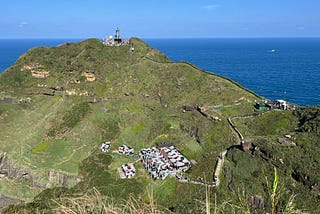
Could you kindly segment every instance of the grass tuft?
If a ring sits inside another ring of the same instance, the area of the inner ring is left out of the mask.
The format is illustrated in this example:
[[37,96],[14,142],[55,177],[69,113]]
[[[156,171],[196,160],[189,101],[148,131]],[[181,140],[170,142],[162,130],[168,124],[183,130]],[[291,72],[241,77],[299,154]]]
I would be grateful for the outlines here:
[[127,200],[115,201],[111,198],[106,196],[101,195],[99,191],[95,188],[91,189],[88,193],[82,196],[71,198],[62,198],[54,202],[59,206],[53,210],[54,213],[65,214],[85,214],[98,213],[123,214],[127,213],[144,214],[154,214],[169,213],[170,211],[164,208],[157,205],[154,201],[152,191],[148,195],[148,202],[144,201],[141,197],[130,196]]
[[39,143],[36,147],[32,149],[32,154],[35,154],[40,152],[47,148],[49,146],[49,142],[43,142]]

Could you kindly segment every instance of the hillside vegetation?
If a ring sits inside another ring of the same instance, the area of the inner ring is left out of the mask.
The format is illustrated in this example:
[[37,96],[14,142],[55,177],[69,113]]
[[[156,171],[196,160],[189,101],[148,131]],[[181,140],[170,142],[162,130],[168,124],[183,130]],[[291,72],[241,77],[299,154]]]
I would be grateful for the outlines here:
[[[297,209],[320,212],[319,159],[319,124],[318,111],[308,109],[308,113],[299,108],[295,111],[270,111],[258,116],[233,119],[233,123],[251,145],[249,151],[244,152],[241,148],[239,138],[228,122],[229,117],[255,114],[254,101],[262,98],[231,80],[197,69],[193,64],[181,62],[173,62],[160,52],[150,47],[138,38],[131,38],[130,43],[134,48],[134,52],[129,50],[130,46],[106,47],[98,39],[91,39],[76,43],[67,43],[53,48],[45,47],[33,48],[19,58],[17,62],[0,75],[0,194],[10,198],[22,200],[26,203],[8,206],[5,212],[40,213],[56,212],[94,190],[105,200],[112,200],[121,207],[129,205],[121,203],[126,199],[135,200],[141,204],[146,203],[146,210],[158,209],[162,212],[193,213],[206,212],[205,201],[215,204],[211,209],[219,208],[221,212],[241,212],[248,211],[260,213],[271,212],[272,204],[268,183],[273,181],[275,167],[278,171],[282,195],[275,210],[281,213],[292,195]],[[144,148],[155,146],[161,142],[169,142],[181,151],[192,163],[192,168],[183,175],[190,178],[213,182],[213,173],[219,154],[228,149],[220,175],[220,186],[208,187],[204,185],[180,182],[174,177],[153,181],[140,162],[135,164],[138,173],[131,179],[120,179],[117,170],[122,164],[135,161],[135,157],[129,157],[112,152],[124,144],[131,146],[137,152]],[[101,142],[111,141],[111,152],[105,153],[100,151]],[[152,191],[152,204],[149,196]]]

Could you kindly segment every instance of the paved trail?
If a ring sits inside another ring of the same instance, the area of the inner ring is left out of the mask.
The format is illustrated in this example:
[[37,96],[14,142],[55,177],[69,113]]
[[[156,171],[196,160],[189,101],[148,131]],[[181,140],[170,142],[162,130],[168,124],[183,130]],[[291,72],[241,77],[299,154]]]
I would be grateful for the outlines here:
[[244,142],[244,138],[240,131],[237,128],[232,121],[234,119],[242,119],[254,117],[263,115],[264,114],[270,112],[270,110],[265,112],[250,114],[252,115],[236,116],[230,117],[227,119],[229,124],[232,129],[236,134],[239,140],[236,144],[228,148],[220,153],[216,162],[215,169],[214,167],[213,174],[213,182],[208,182],[203,179],[204,178],[197,179],[186,177],[181,176],[183,175],[176,175],[177,182],[178,181],[184,183],[190,183],[203,185],[215,187],[219,186],[220,182],[219,176],[224,163],[225,156],[227,155],[229,148],[240,145]]

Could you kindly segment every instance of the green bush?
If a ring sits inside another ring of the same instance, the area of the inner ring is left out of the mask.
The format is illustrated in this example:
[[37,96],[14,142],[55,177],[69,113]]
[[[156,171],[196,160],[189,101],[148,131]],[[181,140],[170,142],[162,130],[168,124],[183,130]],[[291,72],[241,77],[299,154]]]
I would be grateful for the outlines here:
[[100,125],[103,140],[111,140],[115,138],[119,131],[119,119],[117,116],[109,114],[109,115],[106,116]]
[[49,137],[53,137],[56,135],[61,134],[72,128],[76,126],[76,124],[82,120],[85,116],[89,110],[90,108],[89,104],[86,102],[82,102],[78,104],[76,104],[68,111],[66,111],[62,119],[62,123],[51,128],[49,130],[47,134]]
[[90,108],[88,103],[86,102],[82,102],[82,103],[74,105],[71,110],[70,110],[64,115],[63,120],[64,121],[62,125],[63,126],[70,128],[73,128],[77,123],[81,121],[81,120],[85,115],[88,112],[89,108]]
[[309,106],[305,107],[299,108],[294,111],[294,113],[299,119],[299,126],[298,130],[302,132],[313,132],[319,134],[320,134],[320,106],[315,107],[313,106]]
[[42,151],[46,148],[48,147],[49,143],[50,142],[43,142],[39,143],[36,147],[32,149],[32,153],[34,154],[38,153]]

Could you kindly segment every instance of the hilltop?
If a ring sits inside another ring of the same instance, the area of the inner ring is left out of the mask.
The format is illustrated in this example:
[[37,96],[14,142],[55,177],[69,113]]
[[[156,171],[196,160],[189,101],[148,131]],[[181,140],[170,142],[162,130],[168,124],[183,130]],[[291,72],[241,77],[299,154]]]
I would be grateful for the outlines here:
[[[209,183],[215,181],[214,170],[218,161],[223,159],[219,177],[219,185],[210,187],[211,201],[220,205],[229,200],[231,205],[225,207],[225,212],[237,209],[247,209],[240,206],[243,201],[247,201],[248,209],[254,212],[267,212],[271,209],[270,194],[266,179],[269,183],[273,182],[275,167],[279,175],[283,195],[279,200],[278,210],[284,208],[291,195],[295,194],[295,202],[300,210],[320,210],[319,203],[319,111],[316,107],[294,110],[258,110],[254,108],[255,101],[264,99],[231,80],[202,70],[187,62],[173,62],[164,55],[137,38],[130,38],[130,45],[118,46],[106,46],[96,39],[90,39],[77,43],[68,43],[53,47],[38,47],[30,50],[0,76],[0,173],[1,193],[15,202],[25,201],[26,204],[9,207],[7,211],[33,212],[37,210],[45,212],[58,206],[56,202],[63,198],[76,198],[95,188],[103,195],[110,197],[117,201],[132,196],[145,198],[151,192],[156,203],[172,211],[198,213],[204,211],[202,202],[206,199],[206,187],[200,184],[181,182],[174,176],[161,180],[153,180],[140,162],[135,163],[136,175],[130,179],[120,179],[117,170],[123,164],[135,161],[136,156],[132,157],[112,152],[123,144],[132,147],[137,154],[141,149],[169,144],[175,146],[192,164],[192,168],[181,175],[186,178]],[[100,150],[101,144],[106,141],[111,142],[111,150],[105,153]],[[221,155],[228,148],[228,152]]]

